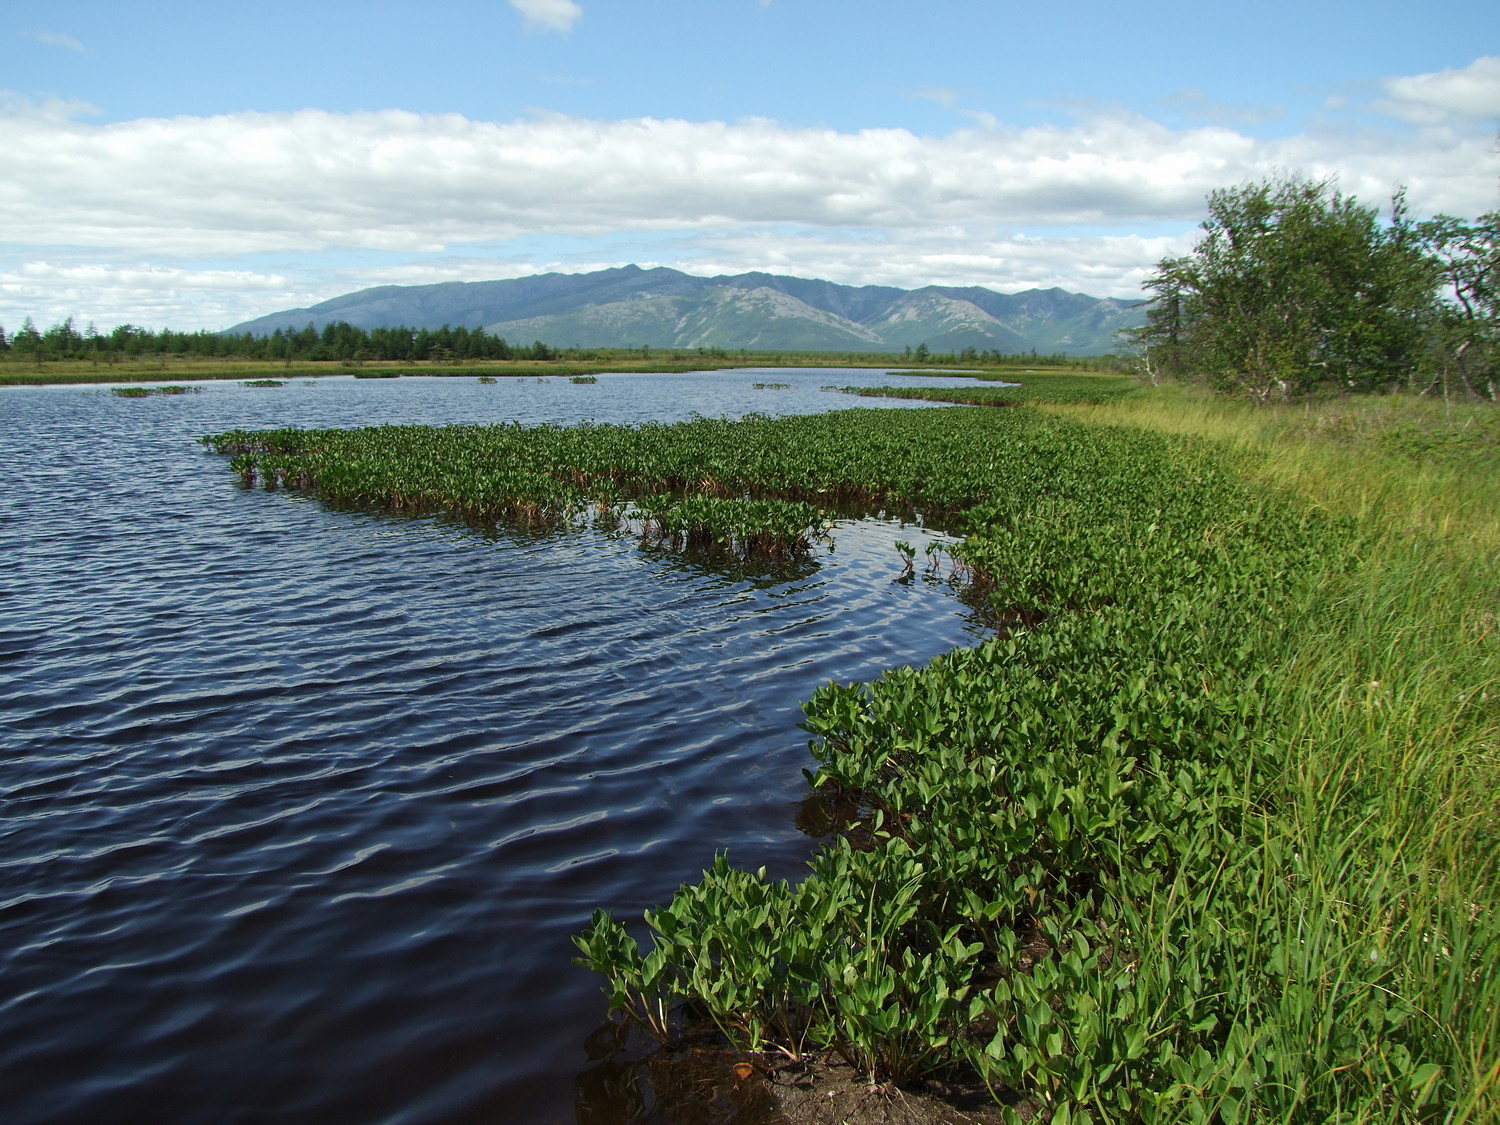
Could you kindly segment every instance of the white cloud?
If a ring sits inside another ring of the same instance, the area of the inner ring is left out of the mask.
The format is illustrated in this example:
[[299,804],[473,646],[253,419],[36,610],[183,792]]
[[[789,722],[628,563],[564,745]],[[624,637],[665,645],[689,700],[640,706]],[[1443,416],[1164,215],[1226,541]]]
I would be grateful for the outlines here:
[[548,30],[567,33],[582,16],[582,8],[573,0],[507,0],[523,17],[528,30]]
[[79,53],[87,53],[86,47],[79,40],[68,34],[41,30],[25,32],[26,37],[45,45],[58,47]]
[[1099,118],[1068,128],[986,129],[931,139],[899,129],[792,129],[762,119],[733,123],[646,119],[605,122],[559,117],[500,124],[398,111],[346,114],[305,112],[149,119],[102,125],[60,121],[51,113],[0,115],[0,225],[11,242],[206,256],[266,250],[354,248],[434,252],[453,244],[494,241],[535,232],[593,234],[621,230],[702,230],[782,224],[851,229],[931,229],[959,223],[981,229],[1188,219],[1199,214],[1206,191],[1291,163],[1286,146],[1264,144],[1222,127],[1175,131],[1134,116]]
[[59,322],[72,314],[106,328],[129,322],[155,327],[193,329],[202,326],[222,327],[261,314],[268,306],[278,308],[306,304],[311,295],[298,292],[286,276],[243,270],[203,270],[143,263],[109,264],[94,262],[60,263],[38,260],[0,269],[0,324],[14,330],[26,316],[32,316],[40,327]]
[[1500,56],[1482,56],[1466,67],[1413,76],[1391,78],[1382,83],[1388,98],[1379,107],[1385,111],[1420,124],[1433,124],[1447,119],[1451,115],[1490,120],[1491,125],[1500,119]]
[[1098,115],[1070,125],[1016,129],[996,123],[935,138],[896,129],[789,128],[771,121],[591,120],[555,116],[501,123],[400,111],[336,114],[316,110],[86,123],[54,104],[32,108],[12,100],[0,106],[0,227],[9,243],[106,248],[125,253],[211,256],[269,250],[368,249],[434,253],[455,245],[496,242],[523,234],[570,233],[593,237],[615,230],[704,231],[772,226],[921,231],[960,225],[974,232],[1065,226],[1197,221],[1208,191],[1289,167],[1339,176],[1346,190],[1375,201],[1406,182],[1414,210],[1473,214],[1492,206],[1491,140],[1486,129],[1429,128],[1396,143],[1383,132],[1260,140],[1220,125],[1177,130],[1125,113]]
[[[173,323],[226,324],[269,309],[319,300],[381,280],[404,281],[507,275],[655,259],[696,273],[763,269],[848,282],[983,284],[1004,289],[1056,285],[1101,295],[1130,295],[1160,257],[1186,249],[1210,191],[1288,169],[1337,178],[1344,191],[1378,204],[1404,183],[1414,213],[1473,215],[1494,208],[1494,142],[1482,112],[1500,83],[1500,60],[1486,58],[1460,70],[1386,81],[1392,117],[1372,121],[1359,106],[1298,136],[1260,139],[1224,124],[1175,129],[1138,115],[1096,109],[1071,124],[1016,128],[986,116],[978,127],[930,137],[899,129],[794,128],[771,121],[593,120],[547,115],[503,123],[394,111],[337,114],[317,110],[94,122],[88,106],[0,97],[0,317],[24,298],[97,316],[137,299],[148,309],[198,310]],[[254,253],[281,254],[274,275],[255,270],[204,271],[190,263],[238,264]],[[8,267],[27,258],[106,263],[96,267]],[[565,265],[562,244],[583,248]]]

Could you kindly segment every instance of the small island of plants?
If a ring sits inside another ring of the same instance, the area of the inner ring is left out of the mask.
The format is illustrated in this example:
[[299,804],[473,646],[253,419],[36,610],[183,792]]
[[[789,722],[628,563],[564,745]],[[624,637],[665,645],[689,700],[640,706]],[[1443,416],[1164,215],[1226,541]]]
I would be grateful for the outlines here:
[[152,387],[119,387],[111,388],[111,392],[115,397],[130,398],[142,398],[154,396],[171,396],[201,393],[203,388],[185,385],[165,385]]

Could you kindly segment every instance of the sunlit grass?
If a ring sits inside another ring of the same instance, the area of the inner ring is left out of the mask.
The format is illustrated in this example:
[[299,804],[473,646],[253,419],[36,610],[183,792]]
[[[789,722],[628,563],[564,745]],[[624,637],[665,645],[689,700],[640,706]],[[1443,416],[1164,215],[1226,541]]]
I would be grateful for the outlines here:
[[1039,403],[1041,410],[1096,425],[1122,425],[1210,441],[1237,454],[1237,467],[1251,478],[1332,512],[1354,516],[1382,534],[1433,536],[1453,549],[1483,557],[1500,547],[1500,415],[1489,405],[1398,396],[1353,396],[1281,406],[1260,407],[1197,390],[1169,385],[1101,404]]

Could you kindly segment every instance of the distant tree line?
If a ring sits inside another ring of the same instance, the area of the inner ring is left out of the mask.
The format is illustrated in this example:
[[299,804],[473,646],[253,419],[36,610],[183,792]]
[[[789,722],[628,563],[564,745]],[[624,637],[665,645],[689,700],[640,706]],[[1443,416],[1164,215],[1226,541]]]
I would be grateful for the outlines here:
[[327,323],[320,332],[310,323],[301,330],[277,329],[269,334],[157,331],[125,323],[104,334],[90,324],[80,332],[71,317],[40,332],[29,316],[12,335],[0,327],[0,354],[40,363],[53,360],[93,360],[104,363],[149,356],[197,358],[240,358],[259,361],[389,361],[544,360],[556,358],[556,351],[538,340],[529,346],[515,345],[480,328],[444,325],[437,329],[396,327],[367,330],[342,322]]
[[[80,331],[72,317],[41,331],[29,316],[18,330],[9,334],[0,325],[0,356],[38,363],[60,360],[80,360],[110,363],[146,357],[171,357],[189,359],[237,358],[263,362],[381,361],[458,363],[487,360],[593,359],[620,351],[645,360],[654,356],[679,360],[694,356],[715,362],[765,360],[771,355],[717,346],[686,348],[560,349],[535,340],[530,346],[513,344],[482,329],[445,325],[437,329],[398,327],[363,329],[343,321],[327,323],[320,331],[311,323],[299,330],[277,329],[269,334],[158,330],[125,323],[104,334],[90,324]],[[1091,366],[1091,361],[1057,353],[981,351],[972,346],[949,352],[932,352],[925,342],[914,348],[908,345],[899,360],[924,365],[981,366]],[[799,354],[852,363],[885,364],[898,358],[889,353],[777,352],[777,364]]]
[[939,353],[931,352],[924,341],[914,349],[909,345],[905,347],[902,359],[916,363],[967,366],[1044,366],[1087,365],[1088,361],[1075,356],[1071,357],[1062,353],[1040,354],[1034,348],[1026,352],[1006,353],[995,350],[980,350],[970,345],[958,351]]
[[1202,237],[1189,255],[1162,261],[1145,287],[1155,294],[1145,326],[1133,332],[1143,368],[1153,379],[1197,380],[1263,400],[1285,400],[1315,392],[1401,390],[1495,400],[1500,392],[1500,212],[1490,212],[1471,222],[1443,214],[1422,222],[1411,219],[1401,192],[1393,200],[1389,220],[1382,222],[1376,210],[1340,193],[1332,183],[1290,175],[1211,193]]

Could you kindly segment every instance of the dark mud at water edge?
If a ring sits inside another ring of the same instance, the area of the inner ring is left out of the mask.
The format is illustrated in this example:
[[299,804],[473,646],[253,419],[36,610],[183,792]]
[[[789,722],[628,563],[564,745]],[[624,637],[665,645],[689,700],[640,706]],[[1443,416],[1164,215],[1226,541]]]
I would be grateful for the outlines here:
[[838,409],[852,404],[820,386],[885,382],[884,371],[738,372],[696,376],[601,376],[599,382],[331,379],[270,389],[206,383],[201,394],[125,399],[99,387],[0,390],[0,550],[6,560],[0,612],[0,1121],[21,1122],[595,1122],[639,1120],[650,1113],[606,1030],[598,979],[571,964],[571,937],[599,905],[636,918],[727,849],[736,862],[796,878],[815,843],[795,823],[808,757],[798,706],[824,680],[864,679],[969,642],[981,628],[943,581],[903,580],[893,541],[926,533],[872,521],[839,526],[834,549],[780,571],[747,571],[590,530],[531,535],[331,508],[299,494],[245,491],[196,438],[226,429],[390,423],[622,421]]

